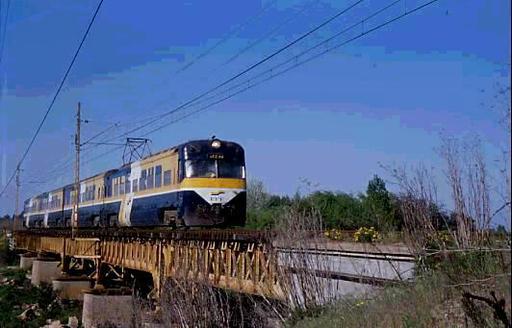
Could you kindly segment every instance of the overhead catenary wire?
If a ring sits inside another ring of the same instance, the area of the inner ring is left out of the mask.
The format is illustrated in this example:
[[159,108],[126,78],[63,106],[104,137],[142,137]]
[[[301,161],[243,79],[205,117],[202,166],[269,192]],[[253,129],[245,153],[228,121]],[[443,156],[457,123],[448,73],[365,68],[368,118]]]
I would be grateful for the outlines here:
[[[7,4],[5,18],[3,22],[0,21],[0,64],[2,63],[3,58],[3,54],[6,40],[7,30],[7,24],[9,16],[10,2],[12,1],[8,0],[7,0]],[[0,13],[0,19],[1,17],[1,11]],[[2,29],[2,25],[1,23],[3,23],[3,27]]]
[[[261,84],[320,57],[349,43],[361,38],[416,12],[439,1],[440,0],[431,0],[418,6],[408,10],[389,19],[380,24],[366,30],[362,24],[365,22],[404,0],[396,0],[367,16],[356,23],[346,28],[332,36],[320,42],[304,51],[300,54],[290,59],[294,61],[293,65],[282,70],[278,71],[275,70],[276,66],[284,65],[282,63],[273,67],[266,72],[270,71],[272,74],[264,79],[250,83],[246,81],[238,84],[238,86],[246,85],[244,87],[197,109],[172,120],[161,124],[143,134],[143,136],[147,136],[156,132],[172,124],[176,123],[200,112],[206,111],[208,109],[235,96],[255,87]],[[344,41],[328,47],[319,53],[302,60],[297,60],[298,57],[332,41],[337,37],[358,25],[363,27],[360,33]],[[120,145],[90,159],[83,164],[89,163],[123,147]],[[284,63],[290,63],[289,59]]]
[[[405,0],[396,0],[387,5],[338,32],[332,36],[319,42],[318,43],[287,59],[282,62],[271,67],[266,70],[261,72],[254,76],[238,83],[209,97],[200,101],[208,101],[243,86],[249,85],[256,79],[266,75],[275,73],[279,68],[288,64],[298,61],[300,57],[305,55],[316,49],[328,44],[342,35],[358,27],[364,27],[364,23],[391,8]],[[196,102],[197,104],[201,102]]]
[[[121,128],[120,127],[142,123],[161,115],[160,114],[141,119],[134,122],[130,120],[124,123],[118,122],[94,135],[80,145],[85,146],[91,144],[91,147],[85,147],[81,152],[82,156],[83,156],[91,152],[97,146],[105,145],[106,139],[101,139],[93,146],[91,142],[113,130]],[[41,174],[45,173],[46,176],[53,177],[57,174],[61,174],[63,170],[67,168],[73,164],[74,157],[74,153],[69,153],[66,157],[62,159],[48,171],[49,170],[41,170],[36,172],[33,176],[38,178]],[[93,120],[86,120],[90,123],[96,123],[99,121]],[[110,136],[105,136],[108,138]]]
[[[221,96],[225,93],[241,86],[250,85],[252,80],[253,79],[269,73],[275,72],[276,69],[291,62],[296,62],[299,57],[317,48],[326,44],[334,39],[358,26],[360,26],[365,22],[401,2],[405,0],[396,0],[376,11],[357,22],[337,33],[333,36],[321,42],[320,42],[297,55],[293,56],[282,63],[274,66],[267,70],[250,79],[241,82],[236,85],[235,86],[206,98],[204,97],[212,92],[211,91],[205,92],[202,97],[196,97],[197,101],[189,101],[186,103],[173,110],[172,113],[168,112],[163,114],[162,117],[172,114],[183,108],[185,108],[199,104],[203,101],[208,101],[217,96]],[[128,133],[132,133],[146,127],[152,123],[152,121],[142,126],[134,128],[122,135],[111,139],[112,140],[127,135]],[[344,9],[336,15],[338,15],[342,12],[345,12],[360,2],[355,3],[350,7]],[[249,89],[243,88],[244,91]],[[226,98],[226,100],[232,97],[233,96]],[[217,89],[217,87],[210,90]],[[330,18],[332,20],[334,16]],[[155,129],[159,131],[159,128]]]
[[178,70],[176,73],[180,73],[186,70],[205,57],[209,54],[214,50],[231,38],[236,35],[254,20],[262,15],[270,8],[275,4],[277,0],[273,0],[263,8],[254,16],[250,18],[240,25],[235,29],[223,37],[213,45],[202,52],[197,56]]
[[[17,167],[20,167],[23,162],[28,154],[30,150],[41,130],[51,110],[52,110],[56,100],[61,91],[64,84],[73,66],[84,43],[95,20],[103,2],[103,0],[100,0],[90,21],[77,49],[76,50],[72,59],[66,70],[64,75],[49,105],[32,138],[24,152],[21,158],[18,162]],[[16,171],[15,170],[4,187],[0,193],[0,197],[3,195],[14,178]]]
[[224,62],[222,65],[223,66],[227,65],[234,61],[238,58],[243,54],[274,34],[278,31],[285,26],[289,24],[296,19],[303,13],[315,4],[316,4],[321,0],[316,0],[304,5],[302,9],[301,9],[283,22],[273,28],[265,33],[265,34],[254,41],[250,43],[241,49],[236,53]]
[[[180,118],[163,124],[143,135],[143,136],[147,136],[181,120],[198,113],[206,110],[213,106],[225,101],[254,87],[260,84],[275,78],[291,70],[303,65],[345,45],[374,32],[422,9],[439,1],[440,0],[432,0],[406,11],[374,27],[367,30],[362,30],[361,33],[349,39],[335,45],[327,48],[323,51],[301,61],[297,61],[294,65],[283,70],[277,72],[262,80],[249,84],[245,87],[237,91],[187,114]],[[358,25],[379,14],[404,0],[397,0],[369,15],[356,24],[354,25]],[[325,40],[311,48],[316,48],[330,41],[341,33],[337,33],[336,35]],[[244,83],[239,84],[243,85]]]
[[[80,145],[85,146],[91,143],[91,142],[113,130],[118,129],[121,127],[146,122],[152,119],[157,115],[153,115],[150,117],[138,120],[134,122],[130,120],[124,123],[117,122],[103,130],[94,135]],[[51,168],[47,173],[48,174],[59,172],[65,168],[67,168],[72,162],[74,157],[74,153],[70,153],[62,160]],[[95,147],[86,147],[81,151],[82,155],[89,153]],[[96,123],[99,121],[93,120],[87,120],[88,123]],[[98,143],[104,143],[107,139],[100,139]],[[42,170],[37,173],[43,173]],[[35,174],[38,176],[41,174]]]
[[283,52],[306,38],[341,16],[345,14],[363,2],[365,0],[358,0],[347,7],[337,12],[337,13],[292,41],[270,54],[231,77],[212,88],[196,96],[182,104],[164,113],[152,120],[142,125],[133,128],[121,135],[112,138],[106,141],[114,140],[123,137],[140,130],[159,121],[163,118],[183,109],[188,107],[202,98],[221,88],[267,62],[279,54]]

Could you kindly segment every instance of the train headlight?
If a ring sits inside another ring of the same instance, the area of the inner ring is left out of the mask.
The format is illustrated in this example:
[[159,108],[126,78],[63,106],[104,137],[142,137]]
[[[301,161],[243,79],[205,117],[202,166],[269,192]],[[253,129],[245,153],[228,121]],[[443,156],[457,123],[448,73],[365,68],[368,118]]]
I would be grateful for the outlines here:
[[218,140],[213,140],[211,144],[212,147],[217,149],[218,148],[222,147],[221,146],[221,142]]

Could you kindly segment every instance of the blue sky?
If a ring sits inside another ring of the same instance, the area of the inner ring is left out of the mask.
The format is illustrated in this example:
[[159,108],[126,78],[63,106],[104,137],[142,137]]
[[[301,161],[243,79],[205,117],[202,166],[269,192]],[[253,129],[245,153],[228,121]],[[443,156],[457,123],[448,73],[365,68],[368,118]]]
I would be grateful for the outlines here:
[[[374,174],[386,175],[379,164],[422,162],[443,169],[434,149],[438,146],[440,133],[455,135],[480,134],[484,139],[489,160],[495,159],[504,137],[496,123],[498,116],[489,109],[497,82],[508,83],[510,74],[510,1],[441,0],[429,7],[219,104],[150,135],[153,151],[191,139],[206,138],[212,135],[240,142],[246,149],[249,175],[263,180],[270,191],[283,194],[296,192],[301,176],[318,184],[318,188],[356,193],[365,189],[368,180]],[[196,95],[214,86],[291,41],[355,1],[154,1],[143,7],[139,1],[105,0],[88,38],[43,130],[23,166],[22,198],[72,181],[72,166],[58,167],[73,157],[74,112],[78,101],[82,102],[83,116],[92,122],[83,126],[84,140],[109,127],[111,122],[120,122],[125,125],[110,129],[106,136],[117,136],[138,121],[174,108]],[[0,188],[12,172],[49,103],[96,6],[97,1],[11,0],[4,56],[0,68]],[[295,55],[392,1],[364,1],[346,14],[270,61],[267,68]],[[120,165],[122,151],[103,146],[84,153],[83,175],[87,175]],[[401,12],[406,4],[409,9],[426,1],[408,0],[366,23],[367,29]],[[0,199],[0,213],[13,212],[14,189],[10,188],[7,197]],[[448,190],[440,190],[444,200],[448,199]],[[2,23],[4,18],[6,0],[2,1]],[[105,152],[110,152],[99,159],[87,161]],[[186,110],[169,119],[179,118]]]

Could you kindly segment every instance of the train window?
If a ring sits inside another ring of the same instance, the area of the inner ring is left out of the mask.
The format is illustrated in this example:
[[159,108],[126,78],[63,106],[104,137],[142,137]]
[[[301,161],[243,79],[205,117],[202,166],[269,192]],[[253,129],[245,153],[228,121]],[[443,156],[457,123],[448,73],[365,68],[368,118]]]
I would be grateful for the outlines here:
[[139,190],[141,191],[146,190],[146,182],[147,172],[145,169],[141,171],[141,176],[139,180]]
[[142,191],[146,190],[145,179],[145,177],[141,177],[139,180],[139,190]]
[[137,192],[138,190],[138,179],[134,179],[132,182],[132,192]]
[[119,193],[120,195],[124,195],[125,193],[125,184],[124,177],[125,176],[121,177],[120,178]]
[[217,171],[216,162],[213,160],[185,160],[185,169],[186,177],[189,178],[197,177],[204,178],[213,178],[217,177]]
[[118,196],[119,192],[119,187],[118,180],[117,178],[115,179],[114,180],[113,194],[114,198],[116,196]]
[[154,168],[149,168],[148,170],[148,174],[146,180],[146,188],[148,189],[152,189],[154,186]]
[[130,186],[131,188],[131,182],[127,179],[126,178],[125,188],[125,192],[126,194],[130,193],[131,189]]
[[163,166],[159,165],[155,167],[155,188],[160,188],[162,183],[162,167]]
[[172,171],[170,170],[166,170],[168,171],[164,171],[163,180],[164,185],[166,186],[171,184],[172,180]]
[[245,177],[245,169],[244,165],[232,163],[220,160],[218,162],[218,173],[219,177],[226,178],[236,178],[240,179],[240,178],[244,179]]

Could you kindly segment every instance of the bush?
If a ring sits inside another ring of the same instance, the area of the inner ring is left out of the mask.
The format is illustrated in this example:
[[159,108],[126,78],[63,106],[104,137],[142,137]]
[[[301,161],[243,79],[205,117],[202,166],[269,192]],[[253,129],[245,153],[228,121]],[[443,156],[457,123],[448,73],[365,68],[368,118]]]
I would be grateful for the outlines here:
[[324,232],[324,235],[328,238],[332,240],[336,240],[340,241],[345,239],[345,235],[343,231],[344,230],[336,229],[329,229]]
[[374,242],[380,238],[380,234],[376,231],[374,227],[367,228],[365,227],[360,227],[354,234],[354,241],[359,242]]

